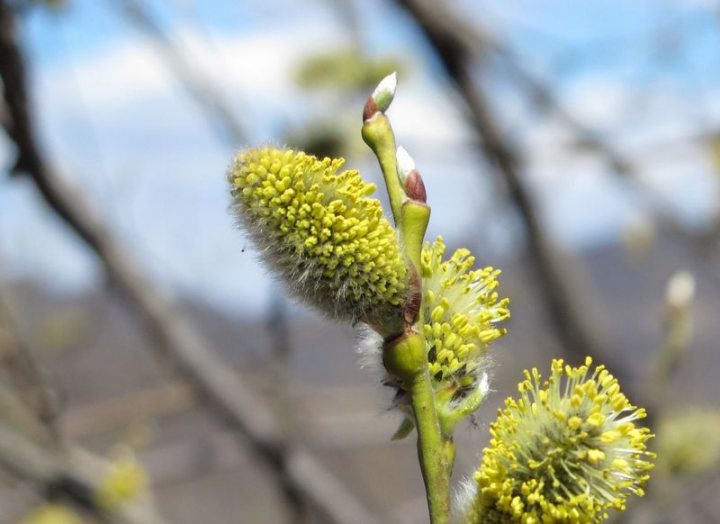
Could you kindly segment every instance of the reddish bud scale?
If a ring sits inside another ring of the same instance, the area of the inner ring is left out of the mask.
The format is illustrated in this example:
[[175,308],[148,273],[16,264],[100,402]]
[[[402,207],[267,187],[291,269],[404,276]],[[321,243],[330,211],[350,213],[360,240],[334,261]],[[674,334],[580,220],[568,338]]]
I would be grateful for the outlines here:
[[368,121],[371,117],[379,111],[378,107],[371,95],[367,100],[365,105],[363,109],[363,120],[364,122]]
[[412,170],[407,176],[405,182],[405,193],[409,198],[423,203],[427,202],[426,190],[422,178],[417,170]]

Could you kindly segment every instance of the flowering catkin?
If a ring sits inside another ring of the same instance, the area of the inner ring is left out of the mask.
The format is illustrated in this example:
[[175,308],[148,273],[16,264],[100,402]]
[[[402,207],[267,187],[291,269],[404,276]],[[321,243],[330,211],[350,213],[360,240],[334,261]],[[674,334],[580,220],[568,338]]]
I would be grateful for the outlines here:
[[588,357],[584,365],[576,368],[564,365],[562,360],[553,360],[550,377],[543,383],[537,369],[525,373],[525,379],[519,386],[521,397],[517,400],[509,398],[491,428],[492,440],[484,451],[481,466],[474,476],[476,492],[466,517],[467,524],[523,523],[528,524],[551,522],[595,523],[606,520],[610,509],[624,510],[629,494],[643,495],[642,485],[647,481],[653,454],[646,451],[646,441],[652,437],[648,429],[637,426],[635,422],[645,416],[644,410],[631,406],[615,379],[602,365],[589,372],[592,360]]
[[[421,255],[422,306],[422,329],[427,351],[428,367],[442,429],[449,438],[455,425],[476,410],[484,399],[489,388],[487,351],[490,345],[506,333],[506,329],[497,325],[510,317],[509,299],[501,297],[497,290],[500,271],[491,267],[473,269],[475,259],[467,249],[458,249],[448,258],[443,258],[447,249],[441,236],[433,244],[425,243]],[[405,413],[406,419],[395,437],[402,438],[413,426],[409,395],[402,381],[387,376],[384,384],[398,389],[393,405]],[[369,335],[361,348],[364,353],[380,353],[382,340]]]
[[498,327],[498,323],[510,317],[509,298],[500,298],[497,291],[499,270],[489,267],[473,270],[475,259],[467,249],[457,249],[449,259],[443,260],[446,248],[441,236],[431,245],[427,242],[422,253],[422,268],[424,323],[423,329],[428,351],[429,370],[436,384],[436,389],[451,388],[460,396],[477,386],[480,375],[486,368],[485,354],[489,345],[507,332],[504,328]]
[[319,159],[301,152],[268,148],[246,150],[237,155],[228,174],[235,212],[259,249],[266,264],[285,282],[292,293],[331,316],[367,323],[384,335],[391,334],[402,327],[402,312],[408,293],[408,270],[393,228],[385,218],[379,200],[368,197],[375,191],[375,185],[364,182],[356,170],[338,171],[344,163],[343,159]]

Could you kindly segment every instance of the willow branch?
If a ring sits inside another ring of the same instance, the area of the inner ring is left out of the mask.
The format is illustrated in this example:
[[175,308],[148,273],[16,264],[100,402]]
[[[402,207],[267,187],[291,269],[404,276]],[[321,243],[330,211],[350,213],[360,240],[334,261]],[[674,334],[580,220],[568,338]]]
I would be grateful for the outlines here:
[[58,423],[59,416],[57,400],[47,383],[46,378],[39,366],[32,351],[19,335],[19,329],[13,317],[11,310],[4,298],[4,292],[0,288],[0,335],[2,335],[3,324],[8,335],[5,339],[6,347],[2,344],[3,340],[0,340],[0,364],[7,369],[9,377],[22,400],[31,408],[36,419],[46,428],[49,435],[52,439],[59,442],[61,435]]

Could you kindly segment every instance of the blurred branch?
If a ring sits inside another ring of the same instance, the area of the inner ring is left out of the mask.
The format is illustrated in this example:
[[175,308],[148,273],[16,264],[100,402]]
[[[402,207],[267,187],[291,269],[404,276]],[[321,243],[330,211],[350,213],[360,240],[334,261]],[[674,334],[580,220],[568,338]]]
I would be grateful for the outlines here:
[[[269,372],[269,379],[274,385],[269,402],[273,411],[281,436],[287,447],[292,447],[295,443],[297,434],[295,430],[297,408],[291,389],[293,388],[291,368],[292,348],[288,318],[287,304],[281,290],[273,284],[270,291],[270,303],[267,318],[266,329],[270,339],[269,353],[272,363]],[[302,505],[302,501],[297,501],[298,517],[305,513],[306,508]]]
[[4,293],[0,289],[0,335],[2,334],[3,323],[8,334],[4,340],[0,340],[0,365],[6,368],[15,388],[26,405],[32,409],[37,419],[47,430],[51,438],[58,442],[61,436],[58,424],[58,408],[56,399],[48,386],[44,375],[39,367],[31,350],[20,337],[10,309],[3,297]]
[[329,501],[326,491],[326,480],[330,475],[308,452],[300,449],[286,450],[271,410],[244,385],[227,365],[216,356],[209,343],[162,290],[145,278],[133,260],[127,256],[99,215],[92,210],[84,197],[53,172],[40,153],[31,125],[24,63],[18,44],[13,14],[6,0],[0,0],[0,75],[3,79],[5,100],[10,118],[6,125],[8,135],[17,147],[19,161],[15,170],[23,170],[35,183],[47,203],[100,259],[109,275],[131,305],[155,343],[154,347],[172,362],[183,376],[229,426],[236,430],[238,439],[253,450],[275,473],[288,497],[306,497],[330,521],[342,523],[370,523],[376,520],[350,493],[344,491],[340,482],[334,481],[336,497]]
[[46,445],[51,445],[53,442],[52,436],[48,433],[48,429],[34,414],[28,405],[17,395],[15,391],[4,384],[0,382],[0,422],[13,427],[25,437],[33,441]]
[[[292,391],[294,427],[292,436],[299,442],[305,442],[312,450],[346,450],[387,444],[388,435],[397,429],[397,420],[392,417],[378,419],[376,402],[358,402],[358,399],[368,399],[368,392],[365,387],[329,386],[311,389],[298,387]],[[168,384],[139,390],[121,397],[90,404],[82,407],[72,407],[62,414],[62,428],[69,439],[82,440],[124,429],[139,421],[157,421],[189,412],[197,406],[191,388],[179,381],[173,381]],[[221,432],[223,442],[232,431]],[[157,448],[161,454],[163,447],[161,442]]]
[[[100,505],[101,481],[108,469],[108,462],[80,449],[67,446],[60,438],[57,411],[50,395],[51,391],[19,333],[15,331],[3,339],[8,347],[0,347],[11,354],[12,359],[17,360],[10,371],[16,386],[16,391],[0,383],[0,465],[19,479],[33,485],[39,494],[50,499],[62,499],[73,504],[99,520],[111,524],[161,524],[165,522],[157,513],[149,496],[127,501],[111,508]],[[9,308],[0,300],[0,310],[7,323],[11,322]]]
[[[59,418],[51,395],[51,391],[28,349],[16,331],[7,337],[11,346],[10,351],[24,356],[28,360],[20,359],[21,365],[12,368],[16,391],[0,383],[0,465],[16,477],[33,485],[39,494],[51,500],[60,498],[77,506],[100,521],[112,524],[162,524],[166,522],[158,514],[149,495],[125,501],[111,508],[102,505],[102,480],[109,468],[108,462],[81,449],[69,446],[61,439],[58,426]],[[0,301],[7,311],[5,317],[9,317],[9,308]],[[41,398],[40,406],[36,405],[38,394]],[[28,391],[36,394],[28,398]]]
[[[511,198],[525,225],[530,253],[530,261],[547,307],[548,314],[559,341],[569,354],[601,356],[597,343],[584,325],[579,313],[580,305],[571,295],[554,258],[554,254],[538,216],[535,204],[522,178],[520,157],[511,144],[503,137],[489,106],[485,93],[473,80],[470,60],[474,52],[489,50],[490,43],[483,38],[474,44],[480,46],[473,51],[462,37],[464,25],[446,10],[443,3],[420,0],[396,0],[414,19],[438,56],[446,73],[458,89],[470,111],[471,122],[482,142],[485,156],[494,167],[505,183]],[[614,365],[614,371],[621,374],[621,367]],[[604,354],[599,360],[606,361]]]
[[575,133],[582,145],[602,156],[615,173],[629,176],[635,169],[632,162],[599,136],[596,132],[586,126],[565,109],[552,91],[539,79],[524,67],[513,53],[501,43],[476,26],[472,25],[442,6],[422,0],[399,0],[400,4],[422,25],[430,24],[435,35],[444,39],[466,60],[473,58],[481,60],[492,54],[503,58],[503,64],[520,85],[526,91],[537,108],[552,112]]
[[[153,504],[133,503],[124,504],[110,512],[97,503],[97,479],[82,467],[66,457],[57,455],[36,444],[13,431],[0,422],[0,465],[17,477],[34,486],[42,496],[50,498],[59,498],[71,503],[104,523],[111,524],[163,524],[167,522],[154,512]],[[93,458],[96,467],[101,465],[100,459]],[[85,454],[84,462],[91,458]]]
[[246,140],[246,135],[230,107],[224,102],[224,98],[219,88],[215,85],[192,64],[177,48],[170,35],[165,32],[161,25],[138,0],[110,0],[110,3],[119,8],[131,23],[153,41],[173,74],[195,100],[213,126],[233,148]]
[[[494,51],[504,59],[504,64],[522,88],[527,92],[537,108],[553,113],[576,135],[577,142],[583,147],[596,154],[605,161],[613,175],[641,198],[652,212],[654,217],[665,231],[698,255],[699,260],[705,260],[708,248],[712,248],[720,236],[720,210],[716,212],[702,229],[695,231],[682,224],[672,213],[673,203],[642,178],[639,168],[633,160],[619,151],[609,142],[579,120],[562,105],[550,88],[522,66],[512,52],[499,44],[493,43]],[[720,275],[712,264],[706,264],[707,273],[712,277],[716,284],[720,284]],[[472,28],[464,28],[463,32],[468,38],[472,36]]]
[[26,438],[43,445],[50,446],[59,443],[57,428],[57,419],[54,402],[50,399],[50,391],[28,348],[21,339],[8,309],[0,294],[0,365],[7,370],[3,375],[13,384],[8,386],[0,380],[0,424],[10,425]]

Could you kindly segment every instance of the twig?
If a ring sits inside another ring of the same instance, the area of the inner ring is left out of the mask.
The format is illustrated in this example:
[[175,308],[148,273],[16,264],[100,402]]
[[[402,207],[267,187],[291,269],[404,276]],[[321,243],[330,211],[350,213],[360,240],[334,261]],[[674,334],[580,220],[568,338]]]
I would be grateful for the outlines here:
[[47,445],[52,445],[55,443],[52,436],[48,431],[48,427],[37,418],[28,404],[18,396],[16,391],[0,382],[0,419],[18,430],[27,438],[39,443]]
[[[376,520],[367,509],[356,511],[362,504],[343,504],[328,500],[324,493],[317,492],[318,481],[310,475],[325,469],[307,452],[296,448],[289,457],[289,464],[299,456],[314,467],[283,468],[286,451],[271,410],[247,388],[229,368],[216,356],[209,343],[182,313],[168,296],[144,276],[133,260],[125,252],[97,213],[91,210],[85,198],[54,173],[41,155],[31,126],[24,64],[15,33],[13,14],[5,0],[0,0],[0,71],[4,84],[5,101],[11,118],[7,125],[8,135],[17,147],[19,160],[15,169],[24,171],[35,183],[46,202],[100,259],[109,275],[131,305],[155,343],[154,347],[171,361],[182,375],[228,425],[237,431],[238,438],[250,447],[275,473],[286,492],[307,498],[329,521],[341,523],[370,523]],[[354,499],[350,493],[345,493],[345,500]],[[341,489],[340,481],[335,481],[337,490]]]
[[[50,437],[59,443],[61,434],[58,424],[58,408],[56,399],[47,384],[46,379],[32,352],[25,342],[19,336],[18,329],[9,307],[3,298],[3,294],[0,289],[0,326],[4,323],[9,334],[9,347],[5,353],[0,356],[0,364],[6,366],[14,386],[20,393],[23,400],[34,411],[37,418],[47,429]],[[0,353],[4,349],[0,346]]]
[[[290,468],[288,450],[295,446],[295,417],[289,389],[292,387],[290,370],[292,351],[285,299],[277,287],[273,286],[270,291],[270,303],[267,320],[267,332],[270,338],[269,355],[272,360],[272,365],[270,371],[270,379],[274,385],[270,402],[282,438],[285,444],[286,452],[282,457],[284,470]],[[293,513],[291,517],[296,524],[302,524],[308,508],[304,500],[295,493],[288,493],[288,502],[292,505]]]

